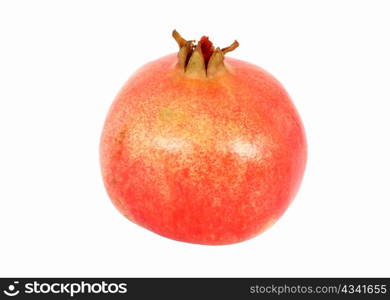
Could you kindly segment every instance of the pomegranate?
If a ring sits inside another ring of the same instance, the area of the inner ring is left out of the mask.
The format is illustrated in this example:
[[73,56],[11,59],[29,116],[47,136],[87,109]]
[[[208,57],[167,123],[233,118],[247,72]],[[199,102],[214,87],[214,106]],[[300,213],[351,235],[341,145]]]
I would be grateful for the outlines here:
[[297,112],[287,93],[279,82],[263,69],[243,61],[224,57],[238,46],[237,40],[231,46],[221,49],[213,46],[207,37],[202,37],[199,42],[186,40],[175,30],[173,36],[179,46],[178,54],[172,54],[146,64],[131,77],[118,94],[109,111],[101,137],[100,154],[102,173],[106,189],[113,203],[121,213],[133,222],[165,237],[186,242],[212,245],[231,244],[252,238],[267,229],[283,214],[296,194],[302,178],[307,158],[307,148],[303,125]]

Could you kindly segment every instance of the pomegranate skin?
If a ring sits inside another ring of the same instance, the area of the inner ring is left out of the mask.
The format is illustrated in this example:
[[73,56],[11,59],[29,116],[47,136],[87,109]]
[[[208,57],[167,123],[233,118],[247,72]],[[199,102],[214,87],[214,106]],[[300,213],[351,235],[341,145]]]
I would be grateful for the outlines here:
[[103,130],[100,146],[101,169],[105,186],[112,201],[119,211],[131,221],[160,235],[184,242],[213,245],[237,243],[258,235],[274,223],[285,211],[293,199],[300,185],[307,158],[307,145],[303,126],[299,116],[287,93],[278,81],[261,68],[243,61],[225,58],[226,71],[210,78],[189,77],[177,65],[177,54],[172,54],[145,65],[132,76],[120,91],[110,109]]

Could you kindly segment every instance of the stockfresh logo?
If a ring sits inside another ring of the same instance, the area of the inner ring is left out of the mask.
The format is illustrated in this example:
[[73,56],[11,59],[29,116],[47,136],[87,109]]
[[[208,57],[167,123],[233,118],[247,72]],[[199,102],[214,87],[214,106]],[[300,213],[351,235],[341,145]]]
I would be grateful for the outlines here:
[[104,281],[92,283],[83,281],[77,282],[45,282],[37,281],[25,282],[24,285],[19,283],[19,281],[14,281],[13,284],[8,285],[7,289],[2,292],[7,296],[12,297],[18,295],[19,293],[37,295],[45,295],[66,294],[72,297],[78,294],[123,294],[127,293],[127,283],[108,283]]
[[19,283],[19,281],[14,281],[13,284],[10,284],[7,289],[3,291],[5,295],[10,296],[10,297],[18,295],[20,291],[19,291],[17,287]]

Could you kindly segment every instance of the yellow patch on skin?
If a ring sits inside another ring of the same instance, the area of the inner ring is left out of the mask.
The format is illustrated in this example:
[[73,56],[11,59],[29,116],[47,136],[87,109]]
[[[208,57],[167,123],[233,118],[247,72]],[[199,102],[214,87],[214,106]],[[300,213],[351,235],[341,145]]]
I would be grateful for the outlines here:
[[189,142],[199,144],[206,147],[208,143],[213,140],[213,130],[212,121],[207,116],[199,115],[194,116],[188,111],[184,111],[181,109],[171,106],[163,108],[159,111],[158,117],[150,130],[151,135],[152,133],[159,132],[161,136],[170,136],[174,133],[174,138],[181,138],[185,139]]
[[211,121],[209,118],[205,117],[198,116],[198,117],[193,118],[189,124],[189,126],[184,129],[183,134],[187,137],[193,142],[209,148],[211,147],[215,137],[213,133],[214,129]]
[[226,130],[233,135],[239,136],[242,131],[242,129],[235,123],[231,121],[228,121],[225,126]]
[[160,110],[159,115],[159,119],[158,119],[162,124],[160,125],[166,124],[173,125],[179,125],[185,123],[188,118],[185,113],[180,112],[174,109],[174,108],[167,107]]
[[126,125],[124,125],[115,138],[115,141],[120,144],[121,143],[123,142],[126,137],[126,136],[128,132],[128,126]]

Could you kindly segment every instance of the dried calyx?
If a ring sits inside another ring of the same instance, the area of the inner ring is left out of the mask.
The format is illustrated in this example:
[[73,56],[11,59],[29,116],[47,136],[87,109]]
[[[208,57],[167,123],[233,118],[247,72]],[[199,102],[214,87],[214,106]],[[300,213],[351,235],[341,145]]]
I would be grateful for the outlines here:
[[212,43],[206,36],[203,36],[197,44],[192,40],[186,41],[175,29],[172,34],[172,35],[178,44],[180,49],[178,53],[178,66],[184,70],[186,74],[193,76],[210,77],[224,70],[225,70],[224,59],[225,54],[236,49],[239,45],[238,41],[234,41],[233,44],[228,47],[220,49],[219,47],[215,48]]

